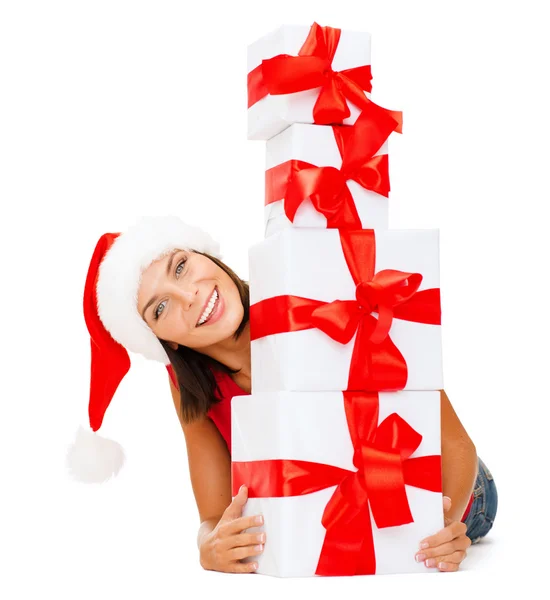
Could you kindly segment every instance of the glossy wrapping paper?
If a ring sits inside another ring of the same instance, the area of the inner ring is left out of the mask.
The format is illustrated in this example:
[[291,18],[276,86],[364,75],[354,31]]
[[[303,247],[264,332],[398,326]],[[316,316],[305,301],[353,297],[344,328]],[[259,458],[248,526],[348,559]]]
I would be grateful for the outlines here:
[[335,29],[316,25],[311,26],[284,25],[250,45],[247,52],[248,74],[248,139],[269,139],[293,123],[344,124],[353,124],[370,96],[371,86],[371,37],[369,33]]
[[372,230],[344,231],[333,229],[287,228],[249,247],[249,264],[252,390],[256,393],[272,391],[413,390],[443,389],[438,230]]
[[234,497],[242,483],[249,486],[249,497],[242,515],[263,514],[264,526],[247,529],[248,533],[266,531],[264,553],[249,559],[258,561],[258,573],[283,577],[354,575],[427,572],[423,563],[416,563],[414,557],[421,540],[444,528],[441,490],[440,395],[438,391],[399,392],[295,392],[257,393],[232,398],[232,488]]
[[294,124],[268,141],[266,146],[265,211],[265,237],[288,226],[303,227],[357,229],[388,229],[388,198],[390,189],[388,151],[388,138],[399,124],[383,109],[371,103],[363,111],[354,126],[333,126]]

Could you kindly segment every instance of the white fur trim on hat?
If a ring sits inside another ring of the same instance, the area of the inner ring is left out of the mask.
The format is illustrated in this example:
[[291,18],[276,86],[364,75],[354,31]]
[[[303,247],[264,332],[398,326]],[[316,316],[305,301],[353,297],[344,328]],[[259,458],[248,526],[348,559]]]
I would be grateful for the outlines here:
[[115,441],[83,428],[79,427],[74,441],[68,448],[66,455],[66,464],[69,475],[75,480],[87,483],[101,483],[107,481],[118,474],[125,462],[125,456],[122,447]]
[[128,350],[141,354],[149,359],[169,364],[168,356],[155,335],[137,310],[137,297],[143,271],[154,261],[175,249],[200,251],[221,258],[219,246],[208,233],[199,228],[186,224],[177,216],[164,216],[142,217],[136,223],[115,240],[100,265],[96,290],[98,315],[104,326],[114,339]]

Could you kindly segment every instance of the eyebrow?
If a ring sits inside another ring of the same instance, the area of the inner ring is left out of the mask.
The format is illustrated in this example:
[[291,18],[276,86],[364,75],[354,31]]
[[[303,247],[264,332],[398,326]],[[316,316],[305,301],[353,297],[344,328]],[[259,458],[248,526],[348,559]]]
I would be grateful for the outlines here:
[[[177,249],[173,250],[167,263],[166,274],[169,278],[175,255],[180,251]],[[148,308],[157,300],[158,296],[154,295],[148,302],[145,306],[142,312],[142,317],[145,321],[145,314]]]

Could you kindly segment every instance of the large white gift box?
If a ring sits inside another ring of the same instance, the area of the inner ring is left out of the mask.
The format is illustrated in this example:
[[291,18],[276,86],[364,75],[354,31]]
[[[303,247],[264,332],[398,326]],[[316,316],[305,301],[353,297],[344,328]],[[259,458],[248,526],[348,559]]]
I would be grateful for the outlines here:
[[405,390],[431,390],[443,388],[438,230],[369,230],[347,231],[331,229],[287,228],[249,247],[249,269],[252,387],[254,393],[273,391],[337,391],[353,389],[386,391]]
[[[288,226],[317,228],[388,229],[389,206],[388,137],[397,122],[373,105],[371,109],[364,111],[359,121],[352,127],[294,124],[269,140],[266,148],[265,238]],[[294,214],[294,198],[302,200]]]
[[[309,36],[313,35],[318,41],[313,51],[319,58],[312,67],[314,71],[324,70],[327,87],[341,87],[342,83],[338,76],[334,79],[334,72],[348,71],[345,75],[347,83],[352,78],[370,81],[368,86],[364,83],[358,86],[358,94],[370,99],[370,91],[364,91],[365,86],[370,90],[371,39],[370,33],[319,27],[316,23],[311,27],[298,25],[284,25],[248,46],[247,58],[248,84],[248,139],[266,140],[272,137],[293,123],[314,123],[314,107],[324,86],[318,85],[314,88],[288,93],[272,95],[263,91],[262,61],[281,55],[297,56]],[[350,115],[340,122],[346,125],[353,124],[359,115],[361,107],[346,99]],[[348,70],[366,66],[358,78]],[[286,70],[296,73],[296,66],[290,65]],[[337,43],[333,58],[331,53]]]
[[250,488],[242,516],[263,514],[264,525],[246,530],[250,533],[265,531],[266,539],[263,552],[244,561],[258,561],[257,573],[285,577],[405,573],[427,573],[424,563],[414,561],[421,540],[444,528],[441,486],[440,391],[393,392],[295,392],[257,393],[232,398],[232,488],[234,497],[242,483]]

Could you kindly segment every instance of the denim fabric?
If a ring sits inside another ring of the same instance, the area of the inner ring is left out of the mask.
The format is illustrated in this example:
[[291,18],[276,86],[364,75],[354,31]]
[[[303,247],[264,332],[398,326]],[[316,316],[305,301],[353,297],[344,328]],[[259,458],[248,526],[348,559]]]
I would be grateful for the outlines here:
[[498,496],[496,486],[493,477],[491,473],[483,461],[478,456],[478,473],[473,491],[474,499],[465,522],[467,529],[466,535],[470,538],[472,545],[476,543],[489,532],[493,525],[497,511],[498,501]]

